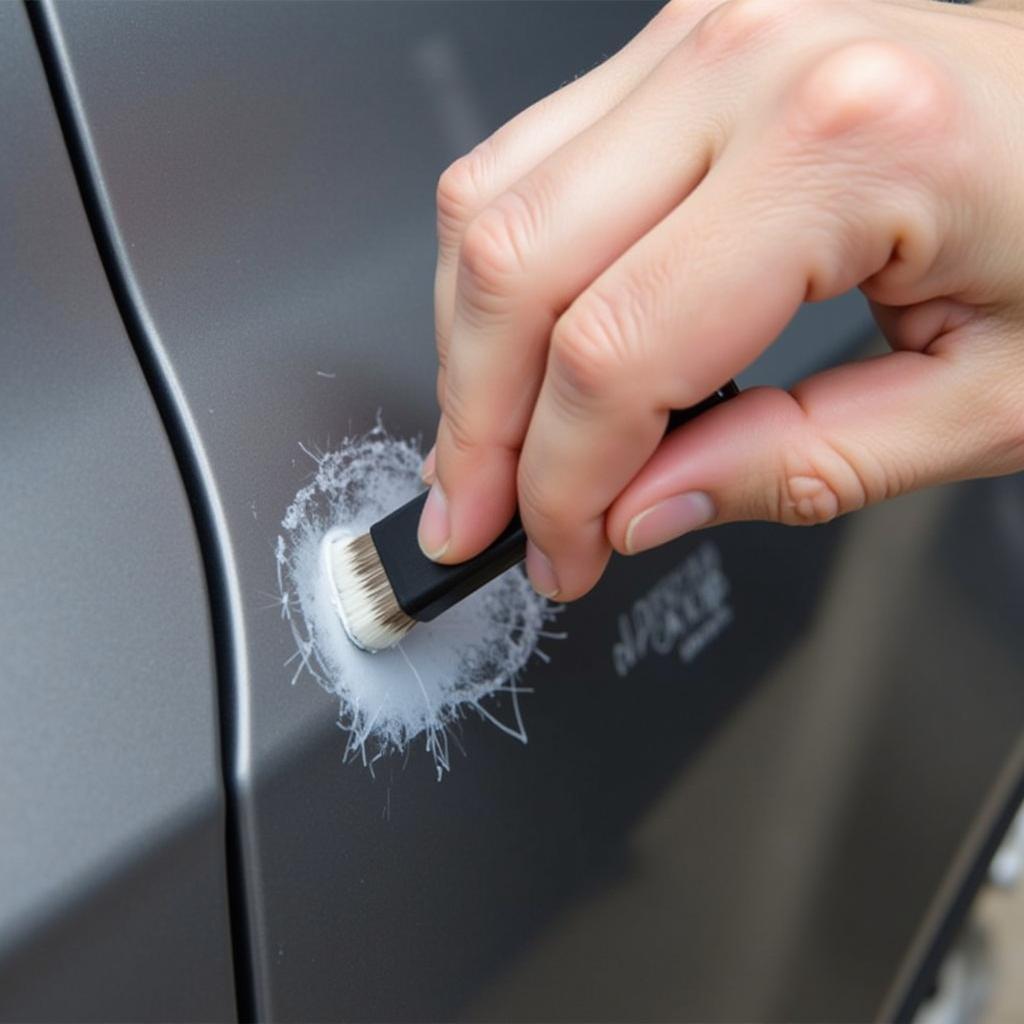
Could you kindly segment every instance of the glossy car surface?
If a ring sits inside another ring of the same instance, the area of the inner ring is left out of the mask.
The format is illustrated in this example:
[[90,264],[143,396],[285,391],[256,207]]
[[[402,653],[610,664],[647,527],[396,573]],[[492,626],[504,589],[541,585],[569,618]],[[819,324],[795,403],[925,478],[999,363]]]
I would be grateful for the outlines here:
[[[431,287],[434,183],[445,165],[508,117],[618,48],[655,10],[648,4],[103,3],[0,7],[3,251],[0,257],[3,534],[0,633],[0,1015],[6,1018],[205,1019],[865,1019],[908,1014],[1017,792],[1022,773],[1024,481],[1016,478],[932,491],[808,532],[751,524],[720,529],[613,567],[597,591],[559,616],[561,632],[523,675],[526,746],[476,716],[464,720],[452,769],[440,783],[422,746],[368,769],[344,762],[337,699],[294,670],[294,638],[277,605],[275,546],[283,513],[314,467],[307,453],[383,420],[399,436],[429,435],[434,423]],[[623,631],[658,583],[690,559],[711,559],[725,582],[723,624],[689,660],[650,649],[622,660]],[[817,366],[864,350],[870,321],[854,295],[806,310],[742,383],[792,381]]]

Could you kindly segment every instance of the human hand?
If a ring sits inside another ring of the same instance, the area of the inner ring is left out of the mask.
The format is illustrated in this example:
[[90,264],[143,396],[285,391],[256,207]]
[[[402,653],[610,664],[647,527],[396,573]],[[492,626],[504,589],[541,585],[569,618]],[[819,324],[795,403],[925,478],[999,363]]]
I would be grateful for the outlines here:
[[[813,524],[927,484],[1024,469],[1024,17],[1019,10],[952,6],[929,0],[672,0],[633,41],[603,65],[523,112],[443,174],[438,189],[439,254],[435,289],[441,421],[424,476],[434,482],[420,526],[420,544],[436,560],[454,564],[480,552],[519,508],[528,535],[527,570],[538,591],[570,601],[593,587],[613,549],[633,554],[701,526],[748,518]],[[813,375],[789,390],[754,388],[662,439],[669,409],[691,406],[741,370],[775,339],[803,301],[825,300],[860,285],[894,352]]]

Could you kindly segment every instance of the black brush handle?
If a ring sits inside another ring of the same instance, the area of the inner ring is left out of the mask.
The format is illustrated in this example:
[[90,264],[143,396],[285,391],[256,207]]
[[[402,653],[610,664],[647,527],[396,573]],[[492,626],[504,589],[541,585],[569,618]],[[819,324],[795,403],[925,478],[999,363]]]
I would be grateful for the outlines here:
[[[474,558],[455,565],[441,565],[427,558],[420,549],[417,538],[419,520],[427,495],[426,491],[372,526],[369,533],[399,605],[408,616],[419,621],[430,621],[525,558],[526,535],[517,513],[494,542]],[[705,411],[739,393],[737,385],[731,381],[697,405],[670,413],[666,433],[691,420]]]

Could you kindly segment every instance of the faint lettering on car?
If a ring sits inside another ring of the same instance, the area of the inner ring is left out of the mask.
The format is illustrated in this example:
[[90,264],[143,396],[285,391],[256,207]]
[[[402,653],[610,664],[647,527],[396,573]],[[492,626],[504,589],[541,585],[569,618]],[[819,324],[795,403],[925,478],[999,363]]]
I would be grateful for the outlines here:
[[674,654],[685,663],[690,662],[730,624],[734,614],[727,600],[731,587],[723,569],[720,552],[713,542],[705,542],[687,556],[678,567],[658,581],[646,594],[634,601],[630,609],[618,616],[618,638],[612,648],[612,659],[617,674],[624,678],[645,658],[652,655],[662,657]]

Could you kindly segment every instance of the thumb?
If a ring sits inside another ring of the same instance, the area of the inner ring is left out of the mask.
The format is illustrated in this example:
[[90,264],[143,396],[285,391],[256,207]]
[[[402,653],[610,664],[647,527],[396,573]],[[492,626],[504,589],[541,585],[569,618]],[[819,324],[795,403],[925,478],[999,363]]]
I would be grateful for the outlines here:
[[1009,472],[1024,467],[1024,425],[1017,409],[1023,384],[1020,371],[1013,386],[1003,371],[996,377],[982,345],[938,354],[902,351],[818,373],[789,390],[754,388],[670,434],[613,505],[607,517],[608,539],[624,555],[647,550],[699,527],[739,520],[765,520],[794,525],[817,524],[897,494],[940,482]]

